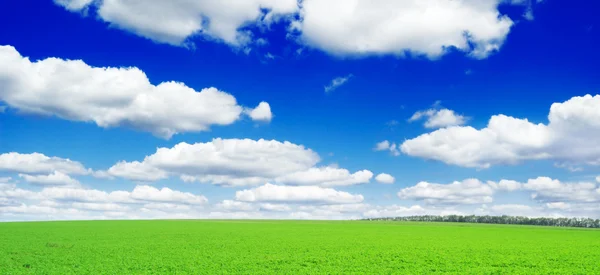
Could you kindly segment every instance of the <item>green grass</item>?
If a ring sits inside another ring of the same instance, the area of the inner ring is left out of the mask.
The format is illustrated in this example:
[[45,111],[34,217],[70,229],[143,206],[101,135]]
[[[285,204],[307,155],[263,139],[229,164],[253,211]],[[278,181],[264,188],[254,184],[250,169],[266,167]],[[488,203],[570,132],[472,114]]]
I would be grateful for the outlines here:
[[0,223],[0,274],[189,274],[220,274],[224,273],[255,274],[277,273],[282,274],[305,273],[346,274],[360,273],[379,274],[420,274],[436,272],[447,272],[459,274],[600,274],[600,230],[500,225],[347,221],[343,222],[289,221],[80,221],[73,222]]

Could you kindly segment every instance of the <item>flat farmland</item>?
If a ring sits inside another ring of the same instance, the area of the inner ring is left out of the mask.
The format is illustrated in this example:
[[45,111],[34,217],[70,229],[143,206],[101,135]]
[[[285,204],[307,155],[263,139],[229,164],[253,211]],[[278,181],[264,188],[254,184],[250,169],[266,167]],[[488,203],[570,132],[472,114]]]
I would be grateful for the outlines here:
[[0,274],[221,274],[225,273],[246,274],[354,274],[358,273],[381,274],[415,274],[438,273],[473,274],[600,274],[600,230],[589,229],[477,224],[353,221],[236,221],[198,220],[157,220],[153,221],[88,221],[0,223]]

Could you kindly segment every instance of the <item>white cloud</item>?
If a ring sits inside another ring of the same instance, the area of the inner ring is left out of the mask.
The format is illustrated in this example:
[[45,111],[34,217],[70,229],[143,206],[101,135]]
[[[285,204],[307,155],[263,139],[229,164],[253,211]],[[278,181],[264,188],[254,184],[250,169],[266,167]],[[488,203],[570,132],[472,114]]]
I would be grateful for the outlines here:
[[419,182],[417,185],[403,189],[398,192],[398,198],[405,199],[423,201],[428,204],[472,204],[489,203],[493,201],[492,196],[494,192],[493,188],[487,184],[475,179],[468,179],[463,181],[456,181],[450,184],[440,184],[424,182]]
[[[183,142],[178,144],[171,148],[158,148],[155,153],[147,157],[141,162],[133,163],[121,162],[116,165],[121,168],[134,167],[131,171],[120,169],[121,173],[112,175],[135,180],[144,178],[149,180],[157,175],[171,174],[181,176],[184,181],[194,181],[209,182],[226,185],[242,185],[264,183],[263,179],[272,178],[299,171],[307,170],[320,160],[318,155],[310,149],[288,142],[280,142],[275,140],[225,139],[215,139],[210,142],[190,144]],[[154,172],[144,176],[145,172],[160,171],[165,174]]]
[[508,192],[519,190],[522,188],[522,184],[516,181],[510,180],[502,180],[497,183],[495,182],[488,182],[488,186],[489,184],[493,189],[497,190],[506,191],[510,191]]
[[19,177],[23,178],[26,181],[30,183],[42,185],[66,185],[75,186],[80,185],[78,181],[63,173],[58,171],[54,171],[54,173],[47,175],[35,175],[19,174]]
[[220,211],[257,211],[258,206],[251,203],[239,201],[231,200],[225,200],[215,205],[216,209]]
[[128,219],[167,218],[171,219],[186,218],[198,218],[207,217],[207,200],[204,196],[165,188],[157,188],[143,185],[137,186],[131,191],[116,191],[108,192],[100,190],[68,187],[50,187],[37,191],[19,189],[13,184],[0,184],[0,220],[67,220],[90,219]]
[[360,0],[352,1],[338,0],[332,1],[304,0],[302,4],[301,19],[293,24],[294,28],[301,33],[301,40],[307,44],[335,55],[393,54],[402,56],[407,52],[432,58],[442,55],[452,48],[461,50],[476,58],[483,58],[496,51],[501,47],[513,24],[511,19],[499,13],[498,5],[505,2],[500,0],[462,1],[430,0],[390,0],[376,1]]
[[159,189],[151,186],[141,185],[137,185],[132,192],[124,191],[119,191],[107,192],[93,189],[73,188],[45,188],[39,192],[39,196],[48,199],[55,200],[79,202],[108,203],[137,203],[156,202],[182,204],[199,205],[206,204],[208,200],[203,196],[185,192],[177,191],[166,187]]
[[266,102],[261,102],[256,108],[252,109],[247,109],[246,112],[249,117],[253,120],[256,121],[260,121],[269,122],[271,121],[273,116],[271,110],[270,105]]
[[254,203],[241,201],[231,200],[225,200],[215,205],[214,209],[218,212],[230,212],[228,213],[237,212],[249,212],[260,213],[260,211],[275,212],[288,212],[293,210],[289,205],[284,204],[262,203]]
[[[32,191],[20,189],[13,185],[0,185],[0,220],[65,220],[88,219],[111,219],[170,218],[199,217],[196,209],[200,209],[207,204],[207,199],[203,196],[164,188],[160,189],[148,186],[136,186],[133,191],[119,191],[107,192],[99,190],[68,187],[59,188],[55,187],[44,188],[40,191]],[[149,213],[147,209],[157,209],[162,208]]]
[[224,1],[215,0],[201,1],[175,0],[166,2],[161,0],[135,1],[114,0],[96,1],[83,0],[73,1],[60,0],[56,2],[72,11],[76,11],[85,7],[88,3],[97,8],[98,17],[116,27],[153,40],[157,42],[175,45],[182,45],[190,36],[202,36],[214,40],[222,41],[232,46],[239,47],[252,43],[254,39],[253,33],[243,27],[250,25],[267,26],[279,18],[295,13],[298,9],[297,0],[246,0]]
[[299,145],[288,142],[280,142],[275,140],[225,139],[215,139],[211,142],[191,144],[180,143],[171,148],[158,148],[156,153],[145,158],[144,162],[159,168],[175,171],[190,175],[205,174],[211,175],[274,176],[305,169],[319,161],[318,155],[311,150]]
[[231,187],[240,186],[254,186],[263,184],[271,179],[270,178],[258,177],[241,177],[233,175],[215,175],[199,176],[181,175],[180,178],[183,181],[189,183],[195,182],[206,183]]
[[348,170],[335,167],[314,167],[320,160],[318,154],[303,146],[287,142],[280,142],[275,140],[225,139],[215,139],[211,142],[191,144],[180,143],[171,148],[158,148],[154,154],[145,157],[143,161],[119,162],[106,171],[97,171],[95,176],[119,177],[137,181],[154,181],[175,176],[186,182],[197,182],[228,186],[255,186],[270,182],[295,185],[341,186],[369,183],[374,174],[368,170],[363,170],[352,173]]
[[372,208],[372,206],[368,204],[362,203],[356,203],[352,204],[346,204],[324,205],[300,205],[298,208],[303,211],[308,211],[312,209],[314,210],[331,212],[344,213],[358,213]]
[[199,205],[207,203],[208,201],[204,196],[200,196],[190,193],[173,190],[169,188],[165,187],[161,189],[158,189],[154,187],[145,185],[137,185],[131,193],[130,197],[135,200],[145,201],[162,202],[174,202],[186,204]]
[[15,184],[7,184],[1,183],[0,186],[0,198],[9,199],[18,199],[23,200],[38,199],[41,197],[38,193],[31,191],[18,188],[17,188]]
[[268,184],[256,188],[239,191],[236,192],[236,200],[248,202],[295,203],[310,203],[333,204],[345,204],[362,202],[364,199],[362,195],[354,195],[349,193],[328,188],[324,188],[315,186],[283,186]]
[[[421,182],[414,186],[403,189],[397,195],[402,199],[423,201],[429,205],[440,205],[444,206],[451,205],[485,204],[493,202],[493,195],[498,191],[511,192],[531,192],[531,198],[539,204],[535,206],[517,204],[521,206],[506,205],[490,208],[484,207],[477,213],[482,215],[495,214],[520,215],[517,209],[519,207],[525,209],[521,215],[534,216],[560,215],[567,216],[590,216],[595,209],[600,207],[600,185],[593,182],[563,182],[546,177],[539,177],[534,179],[530,179],[525,183],[509,180],[501,180],[497,182],[489,181],[485,183],[476,179],[468,179],[460,182],[456,181],[450,184],[440,184]],[[562,213],[545,211],[548,209],[560,209]],[[468,212],[474,209],[470,209],[462,212]],[[545,206],[546,210],[540,207]]]
[[522,186],[526,189],[533,191],[532,198],[538,201],[545,202],[567,202],[590,203],[596,203],[600,202],[600,187],[597,183],[591,182],[570,182],[564,183],[560,181],[546,177],[539,177],[535,179],[530,179],[527,183]]
[[392,184],[395,182],[395,178],[394,177],[390,175],[385,173],[380,173],[382,174],[377,175],[375,179],[377,182],[387,184]]
[[384,151],[389,149],[390,147],[391,146],[389,141],[387,140],[377,143],[374,149],[376,151]]
[[79,202],[88,202],[107,203],[111,202],[120,203],[134,203],[135,201],[130,198],[130,192],[124,191],[114,191],[109,193],[104,191],[94,189],[72,188],[66,188],[48,187],[40,191],[38,195],[43,198],[51,200],[55,200]]
[[258,37],[261,32],[267,32],[272,22],[281,21],[288,25],[288,35],[302,44],[339,56],[386,55],[404,56],[408,53],[435,58],[444,54],[452,48],[465,52],[476,58],[483,58],[500,49],[514,23],[508,16],[500,14],[498,5],[524,5],[524,17],[533,18],[530,4],[519,2],[500,0],[460,1],[434,0],[382,0],[378,1],[360,0],[351,1],[337,0],[326,1],[316,0],[246,0],[224,1],[212,0],[202,1],[175,0],[167,2],[158,0],[138,1],[112,0],[97,1],[85,0],[54,0],[58,4],[73,12],[91,10],[96,11],[97,17],[115,27],[158,42],[179,46],[193,46],[190,38],[199,36],[208,40],[219,41],[246,52],[254,45],[260,47],[265,45],[265,39]]
[[406,141],[401,146],[402,152],[409,155],[429,159],[438,160],[449,164],[467,167],[488,168],[493,165],[502,164],[514,164],[524,160],[549,159],[557,161],[563,165],[570,166],[577,164],[600,165],[600,135],[600,95],[593,96],[587,95],[582,97],[574,97],[564,103],[555,103],[551,106],[548,118],[549,124],[534,124],[525,119],[520,119],[502,115],[492,116],[487,127],[480,130],[470,127],[451,127],[437,130]]
[[[120,161],[108,169],[105,173],[113,177],[120,177],[129,179],[135,181],[155,181],[168,178],[168,176],[166,172],[162,170],[140,162],[136,161],[130,162]],[[104,171],[99,173],[104,174]]]
[[596,179],[596,182],[600,183],[600,176],[598,176],[594,179]]
[[554,167],[565,169],[570,171],[571,172],[580,172],[584,170],[585,169],[578,164],[575,164],[566,162],[560,163],[556,162],[558,163],[554,163]]
[[73,217],[74,214],[78,214],[80,212],[75,209],[62,209],[51,207],[46,206],[30,205],[22,204],[18,206],[0,207],[0,213],[20,214],[33,215],[42,215],[51,214],[55,215],[57,214],[61,214]]
[[399,149],[396,143],[391,143],[387,140],[384,140],[384,141],[377,143],[374,149],[376,151],[389,151],[391,155],[398,156],[401,154]]
[[75,202],[71,204],[73,208],[78,209],[96,211],[126,211],[130,209],[128,207],[113,203],[91,203],[79,202]]
[[561,202],[554,202],[552,203],[547,203],[546,206],[547,208],[552,209],[560,209],[562,210],[571,208],[571,205],[567,203]]
[[[198,92],[180,82],[163,82],[157,85],[151,84],[145,73],[137,68],[92,67],[80,60],[64,60],[57,58],[50,58],[33,62],[22,56],[11,46],[0,46],[0,100],[21,112],[45,115],[52,115],[71,121],[93,122],[104,128],[123,126],[150,132],[157,136],[168,138],[177,133],[207,131],[211,125],[229,125],[238,120],[243,112],[243,107],[237,104],[236,99],[231,95],[215,88],[206,88]],[[259,111],[263,116],[265,111]]]
[[456,126],[465,124],[467,122],[468,118],[464,116],[456,114],[453,110],[445,109],[439,109],[441,110],[433,109],[427,109],[429,110],[420,111],[416,112],[409,120],[411,122],[419,120],[423,118],[427,118],[424,124],[425,128],[444,128],[450,126]]
[[297,185],[309,185],[332,186],[344,186],[368,183],[373,176],[372,171],[366,170],[358,171],[352,174],[348,171],[349,170],[331,167],[315,167],[307,170],[291,173],[281,177],[275,178],[277,183]]
[[[537,200],[539,205],[512,204],[484,205],[477,209],[471,204],[435,201],[438,205],[429,204],[425,207],[420,205],[405,206],[401,205],[370,205],[363,202],[363,196],[315,186],[286,186],[266,185],[256,188],[237,192],[234,200],[225,200],[211,206],[203,196],[164,188],[156,188],[149,186],[138,186],[132,191],[118,191],[108,192],[99,190],[78,188],[44,188],[41,192],[19,189],[13,184],[0,184],[0,220],[113,219],[187,219],[210,218],[263,219],[356,219],[372,217],[386,217],[420,215],[467,215],[471,214],[484,215],[514,215],[536,217],[560,217],[564,216],[577,217],[598,217],[600,210],[598,203],[581,200],[564,199],[569,194],[578,194],[582,190],[599,194],[598,189],[584,188],[578,184],[568,187],[569,183],[562,183],[551,180],[530,180],[527,190],[533,189],[556,193],[561,196],[554,199]],[[481,190],[486,184],[476,180],[471,180],[472,186],[432,188],[436,192],[447,192],[450,200],[454,197],[479,197],[484,196]],[[511,184],[487,183],[491,190],[501,190],[491,186],[512,186],[515,182],[507,181]],[[437,198],[439,194],[431,195],[433,192],[426,192],[428,198]]]
[[73,12],[80,11],[94,1],[92,0],[54,0],[54,2],[58,5],[62,6],[68,10]]
[[74,174],[83,175],[91,173],[91,170],[85,168],[81,163],[67,159],[56,157],[49,157],[43,154],[38,153],[24,154],[13,152],[0,154],[0,170],[29,174],[46,174],[58,172],[64,174]]
[[186,205],[171,203],[146,203],[148,204],[144,204],[142,209],[149,210],[158,210],[166,212],[184,212],[189,211],[193,208],[189,206],[191,205]]
[[335,90],[349,81],[353,76],[354,75],[350,74],[349,75],[341,77],[337,77],[332,80],[330,84],[324,87],[325,92],[327,93],[331,92]]

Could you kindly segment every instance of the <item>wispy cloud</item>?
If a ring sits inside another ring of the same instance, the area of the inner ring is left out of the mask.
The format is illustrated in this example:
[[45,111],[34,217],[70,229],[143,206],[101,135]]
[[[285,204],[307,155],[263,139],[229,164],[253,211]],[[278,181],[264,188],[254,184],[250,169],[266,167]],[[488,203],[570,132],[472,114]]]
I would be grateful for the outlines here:
[[266,54],[265,53],[265,58],[270,59],[274,59],[277,57],[275,56],[269,52]]
[[332,80],[330,84],[324,87],[325,92],[328,93],[334,90],[348,82],[353,76],[354,75],[350,74],[349,75],[342,77],[337,77]]

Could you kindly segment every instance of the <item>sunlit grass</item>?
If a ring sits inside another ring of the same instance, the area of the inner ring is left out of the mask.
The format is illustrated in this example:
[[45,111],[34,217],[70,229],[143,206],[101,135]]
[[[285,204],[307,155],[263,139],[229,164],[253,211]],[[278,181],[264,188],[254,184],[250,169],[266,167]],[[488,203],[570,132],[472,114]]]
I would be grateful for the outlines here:
[[391,273],[416,274],[439,272],[489,274],[493,273],[516,274],[564,273],[569,274],[600,274],[600,230],[501,225],[348,221],[341,222],[295,221],[81,221],[67,222],[0,223],[0,274],[144,274],[148,273],[207,274],[233,273],[252,274],[278,273],[282,274],[307,273],[347,274],[352,273],[387,274]]

